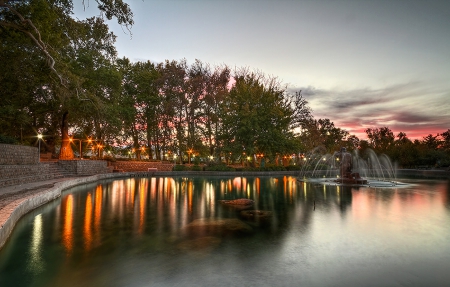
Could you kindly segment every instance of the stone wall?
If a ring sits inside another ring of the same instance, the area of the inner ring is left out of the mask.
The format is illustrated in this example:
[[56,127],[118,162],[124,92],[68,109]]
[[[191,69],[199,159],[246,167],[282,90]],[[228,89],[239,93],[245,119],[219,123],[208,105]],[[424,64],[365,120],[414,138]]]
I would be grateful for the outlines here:
[[111,165],[113,165],[115,170],[122,170],[127,172],[142,171],[148,171],[149,168],[155,168],[159,171],[172,171],[174,164],[170,163],[154,162],[148,162],[128,161],[119,161],[115,162],[112,162]]
[[35,147],[16,145],[0,144],[0,165],[34,165],[39,163],[39,155],[38,148]]
[[102,160],[58,160],[58,164],[71,173],[81,176],[93,175],[98,174],[108,173],[107,162]]
[[41,163],[42,164],[28,165],[0,165],[0,187],[23,184],[36,181],[42,181],[52,179],[54,178],[54,174],[51,174],[49,164]]
[[43,163],[39,163],[39,155],[38,148],[34,147],[17,145],[0,144],[0,187],[23,184],[36,181],[41,181],[55,178],[53,173],[51,173],[49,164]]

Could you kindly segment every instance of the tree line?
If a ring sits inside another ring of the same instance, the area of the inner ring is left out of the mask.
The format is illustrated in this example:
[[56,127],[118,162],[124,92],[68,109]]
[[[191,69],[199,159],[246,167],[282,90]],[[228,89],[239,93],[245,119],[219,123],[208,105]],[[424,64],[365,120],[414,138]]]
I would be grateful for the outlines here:
[[[402,166],[449,164],[449,130],[435,136],[430,135],[421,140],[411,141],[402,131],[396,138],[388,127],[366,129],[368,140],[361,140],[338,127],[329,119],[315,119],[307,101],[299,91],[292,91],[275,77],[247,68],[231,68],[225,64],[212,66],[199,60],[189,64],[185,59],[169,60],[159,63],[148,61],[131,62],[129,58],[118,58],[115,43],[116,36],[110,32],[102,16],[79,20],[72,17],[72,1],[52,0],[0,1],[0,86],[0,141],[33,145],[37,143],[37,133],[44,135],[43,149],[55,153],[61,145],[63,114],[68,115],[69,133],[83,149],[91,148],[93,140],[103,146],[98,155],[110,148],[128,152],[138,159],[144,154],[152,159],[165,160],[169,158],[180,161],[192,155],[234,162],[248,158],[262,157],[273,163],[284,156],[298,155],[316,148],[318,152],[331,153],[343,146],[350,150],[371,148],[380,153],[385,153]],[[97,1],[109,19],[113,16],[126,25],[132,25],[132,13],[121,0],[122,8],[110,5],[110,1]],[[32,25],[22,19],[32,19]]]

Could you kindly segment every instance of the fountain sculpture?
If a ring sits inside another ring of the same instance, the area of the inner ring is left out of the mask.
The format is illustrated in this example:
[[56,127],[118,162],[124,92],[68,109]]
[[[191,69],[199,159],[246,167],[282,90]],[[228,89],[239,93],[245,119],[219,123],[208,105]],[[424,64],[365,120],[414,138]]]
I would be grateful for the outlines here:
[[389,158],[385,155],[377,156],[373,150],[367,149],[364,154],[364,158],[360,157],[357,151],[351,153],[347,152],[346,148],[341,148],[340,151],[330,154],[324,154],[317,148],[308,153],[303,157],[302,166],[298,180],[301,181],[313,181],[328,184],[368,185],[373,186],[392,186],[400,184],[395,181],[395,170]]
[[353,172],[353,163],[352,156],[351,154],[347,152],[345,147],[343,147],[340,152],[336,153],[336,157],[340,164],[340,168],[339,169],[340,173],[340,177],[335,180],[335,181],[339,183],[350,184],[367,184],[367,180],[362,178],[361,177],[359,173],[360,172]]

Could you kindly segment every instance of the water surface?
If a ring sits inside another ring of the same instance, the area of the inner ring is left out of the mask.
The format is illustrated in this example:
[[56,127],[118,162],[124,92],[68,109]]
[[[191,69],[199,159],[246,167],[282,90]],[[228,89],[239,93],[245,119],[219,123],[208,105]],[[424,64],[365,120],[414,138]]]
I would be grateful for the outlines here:
[[[260,286],[448,286],[450,277],[450,181],[409,180],[406,186],[392,188],[346,187],[297,182],[294,177],[216,177],[200,178],[166,177],[116,180],[80,186],[66,191],[61,198],[26,215],[17,225],[10,239],[0,252],[0,286]],[[266,218],[253,219],[242,216],[242,210],[221,204],[220,199],[250,198],[256,202],[247,210],[269,211]],[[210,224],[202,226],[199,222]]]

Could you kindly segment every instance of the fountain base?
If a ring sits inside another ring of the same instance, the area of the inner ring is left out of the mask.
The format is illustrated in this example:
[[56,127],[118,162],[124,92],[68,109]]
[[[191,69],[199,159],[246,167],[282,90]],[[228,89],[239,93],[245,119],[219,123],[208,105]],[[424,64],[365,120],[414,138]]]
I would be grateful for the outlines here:
[[335,180],[335,182],[343,184],[367,184],[367,180],[360,177],[359,173],[352,173],[348,172],[344,174],[343,175],[342,177]]

